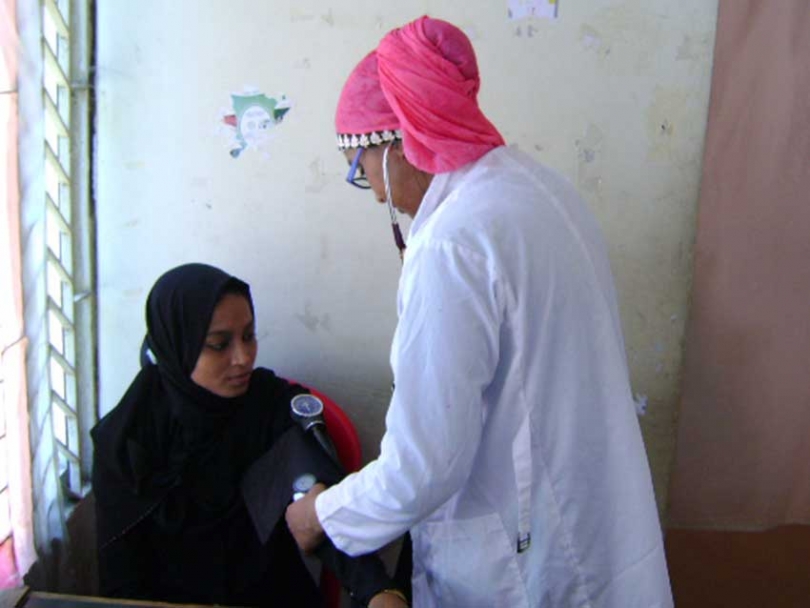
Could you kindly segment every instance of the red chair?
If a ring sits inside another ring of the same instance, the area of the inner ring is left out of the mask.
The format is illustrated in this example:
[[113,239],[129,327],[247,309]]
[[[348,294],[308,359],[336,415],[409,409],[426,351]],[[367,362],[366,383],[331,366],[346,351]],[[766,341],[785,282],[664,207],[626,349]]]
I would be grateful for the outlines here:
[[[324,418],[328,432],[334,444],[341,462],[348,473],[359,470],[362,462],[361,444],[355,428],[350,418],[333,400],[319,391],[301,384],[324,403]],[[320,589],[326,603],[326,608],[340,608],[341,604],[342,587],[336,577],[326,568],[321,569]]]

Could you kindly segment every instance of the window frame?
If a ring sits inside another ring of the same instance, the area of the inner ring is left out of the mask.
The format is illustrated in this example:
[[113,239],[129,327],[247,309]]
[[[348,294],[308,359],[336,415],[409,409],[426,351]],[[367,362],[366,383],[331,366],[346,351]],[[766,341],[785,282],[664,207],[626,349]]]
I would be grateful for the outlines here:
[[95,224],[92,191],[93,35],[93,0],[41,0],[35,3],[18,1],[18,20],[22,57],[18,81],[21,125],[19,140],[23,282],[26,334],[30,343],[26,359],[29,407],[35,544],[46,551],[51,539],[65,537],[65,523],[74,505],[89,491],[93,452],[89,433],[98,418],[97,383]]

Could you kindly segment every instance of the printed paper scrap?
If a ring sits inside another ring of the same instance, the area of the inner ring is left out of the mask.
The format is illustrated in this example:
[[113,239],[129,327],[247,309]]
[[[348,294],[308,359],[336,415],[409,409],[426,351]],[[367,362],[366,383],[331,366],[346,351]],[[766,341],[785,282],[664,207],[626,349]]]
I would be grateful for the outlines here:
[[509,18],[513,20],[518,20],[528,18],[539,18],[556,19],[558,15],[558,10],[559,0],[508,0],[508,10]]
[[270,97],[254,89],[250,89],[242,93],[235,93],[231,95],[232,109],[222,112],[221,123],[225,125],[230,138],[229,142],[230,154],[233,158],[238,158],[245,149],[252,148],[265,154],[274,129],[283,119],[292,106],[286,96]]

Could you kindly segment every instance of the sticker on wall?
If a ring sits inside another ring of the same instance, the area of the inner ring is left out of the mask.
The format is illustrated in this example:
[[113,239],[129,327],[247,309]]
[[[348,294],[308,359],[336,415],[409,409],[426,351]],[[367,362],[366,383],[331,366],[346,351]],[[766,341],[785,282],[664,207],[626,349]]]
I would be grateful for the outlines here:
[[558,10],[559,0],[508,0],[508,10],[509,18],[513,20],[518,20],[528,18],[539,18],[556,19],[558,16]]
[[269,97],[255,89],[247,89],[242,93],[235,93],[231,95],[231,108],[222,111],[221,124],[229,138],[228,142],[230,155],[234,158],[238,158],[248,148],[268,156],[268,146],[274,135],[275,127],[280,124],[292,106],[286,96]]

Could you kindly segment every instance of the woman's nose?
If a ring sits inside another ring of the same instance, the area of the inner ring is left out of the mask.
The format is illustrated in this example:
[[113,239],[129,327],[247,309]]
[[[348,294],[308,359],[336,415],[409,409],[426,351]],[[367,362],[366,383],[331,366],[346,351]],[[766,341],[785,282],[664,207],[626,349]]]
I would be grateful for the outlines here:
[[250,358],[249,347],[241,341],[238,341],[234,348],[232,352],[232,364],[237,365],[242,365],[249,362]]

